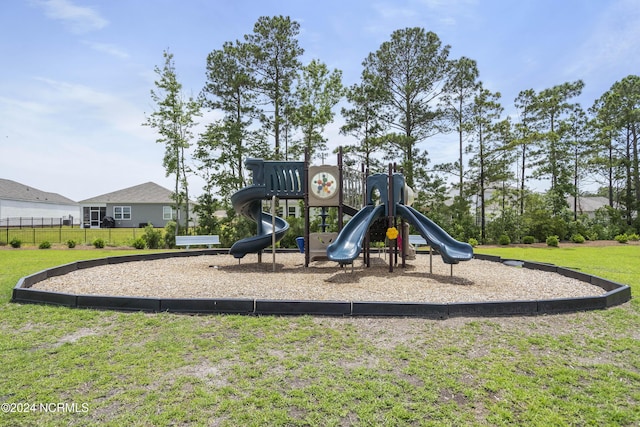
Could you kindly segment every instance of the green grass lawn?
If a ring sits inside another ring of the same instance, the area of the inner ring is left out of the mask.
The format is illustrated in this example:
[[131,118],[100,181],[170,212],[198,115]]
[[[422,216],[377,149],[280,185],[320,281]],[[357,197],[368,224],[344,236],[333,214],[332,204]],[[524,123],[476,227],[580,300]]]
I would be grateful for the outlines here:
[[[640,307],[637,300],[603,311],[533,317],[455,318],[443,320],[389,318],[198,316],[84,310],[9,303],[11,290],[20,277],[51,266],[96,256],[121,255],[126,251],[74,250],[0,250],[0,404],[14,412],[0,413],[0,426],[105,425],[109,426],[218,425],[390,425],[443,425],[612,426],[640,424]],[[640,293],[640,247],[624,245],[600,248],[481,248],[477,252],[568,266],[630,285],[635,299]]]

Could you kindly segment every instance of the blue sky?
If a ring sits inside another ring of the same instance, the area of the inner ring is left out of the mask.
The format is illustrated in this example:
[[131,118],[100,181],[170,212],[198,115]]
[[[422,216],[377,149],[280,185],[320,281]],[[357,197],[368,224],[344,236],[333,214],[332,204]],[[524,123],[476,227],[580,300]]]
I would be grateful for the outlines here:
[[[630,74],[640,74],[640,3],[635,0],[404,0],[306,1],[108,0],[3,0],[0,4],[0,140],[0,177],[79,200],[150,181],[172,189],[172,178],[166,178],[162,165],[163,147],[155,142],[154,130],[141,125],[154,107],[149,95],[155,79],[154,66],[163,64],[162,53],[166,48],[173,52],[179,80],[187,93],[197,94],[204,84],[206,56],[209,52],[250,33],[259,16],[287,15],[301,24],[300,45],[305,51],[303,62],[316,58],[343,71],[343,82],[346,86],[359,82],[362,61],[397,29],[418,26],[437,33],[443,43],[451,45],[451,58],[466,56],[476,60],[484,86],[501,94],[506,113],[513,114],[513,100],[522,89],[540,90],[580,78],[587,84],[579,100],[586,109],[615,82]],[[455,160],[457,147],[446,136],[432,138],[421,146],[430,152],[433,164]],[[331,147],[354,141],[338,134],[340,120],[325,129]],[[201,183],[193,178],[192,191],[198,195]]]

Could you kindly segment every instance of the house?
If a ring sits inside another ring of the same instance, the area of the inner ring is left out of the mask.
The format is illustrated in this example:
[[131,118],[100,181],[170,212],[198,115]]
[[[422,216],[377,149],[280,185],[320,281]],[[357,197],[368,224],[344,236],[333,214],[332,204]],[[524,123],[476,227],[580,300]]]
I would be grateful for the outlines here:
[[[584,214],[593,219],[595,216],[595,212],[599,209],[609,205],[609,201],[607,197],[597,196],[582,196],[578,198],[577,211],[578,215]],[[574,197],[568,195],[566,199],[570,210],[573,211],[574,207]]]
[[0,178],[0,226],[14,226],[71,225],[79,223],[80,209],[79,204],[59,194],[47,192],[10,180]]
[[[594,218],[597,210],[609,205],[608,198],[599,196],[579,196],[577,206],[577,215],[585,215],[592,219]],[[490,218],[500,215],[500,203],[492,198],[497,190],[491,189],[487,189],[485,193],[485,200],[487,204],[485,214]],[[472,204],[471,207],[472,211],[480,209],[480,201],[478,196],[474,195],[471,199]],[[573,212],[574,208],[574,196],[566,196],[567,207],[570,212]],[[513,197],[507,197],[506,200],[512,202],[514,201]],[[514,196],[516,190],[512,190],[510,195]],[[446,203],[450,205],[450,201],[453,200],[453,196]]]
[[[82,226],[87,228],[108,227],[143,227],[150,224],[156,227],[163,227],[171,220],[181,220],[186,213],[182,210],[176,213],[175,202],[172,197],[173,192],[152,182],[142,184],[83,200],[79,202],[82,212]],[[192,210],[191,201],[190,206],[190,216],[192,216]]]

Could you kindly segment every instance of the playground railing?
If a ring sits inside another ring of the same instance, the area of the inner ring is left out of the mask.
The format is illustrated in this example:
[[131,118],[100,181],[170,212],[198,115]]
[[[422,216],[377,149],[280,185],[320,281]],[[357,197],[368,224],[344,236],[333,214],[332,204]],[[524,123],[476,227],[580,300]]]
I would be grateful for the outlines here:
[[304,198],[305,174],[304,162],[295,162],[289,161],[285,162],[275,161],[265,161],[259,162],[257,159],[252,161],[250,169],[253,171],[253,184],[265,187],[267,197],[275,196],[284,199]]

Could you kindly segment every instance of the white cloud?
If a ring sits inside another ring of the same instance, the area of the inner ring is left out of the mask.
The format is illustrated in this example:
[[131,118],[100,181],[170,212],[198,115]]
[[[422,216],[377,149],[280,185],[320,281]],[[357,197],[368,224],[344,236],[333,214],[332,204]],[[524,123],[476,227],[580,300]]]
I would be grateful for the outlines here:
[[[149,181],[172,189],[172,177],[167,178],[162,164],[164,146],[155,142],[157,135],[155,130],[142,124],[145,119],[144,105],[146,99],[139,103],[131,102],[128,93],[109,92],[85,85],[46,78],[37,78],[17,95],[0,97],[0,121],[2,152],[0,159],[0,176],[23,182],[46,191],[53,191],[75,200],[79,200]],[[204,125],[214,120],[216,113],[208,113],[206,118],[202,118],[196,132],[204,130]],[[195,177],[190,177],[193,182],[192,192],[195,198],[203,184]],[[24,162],[16,162],[15,159],[29,159]]]
[[454,27],[459,24],[461,18],[468,20],[471,16],[478,0],[409,0],[400,5],[396,2],[385,0],[380,0],[370,6],[376,14],[375,18],[365,27],[368,33],[379,35],[381,34],[386,37],[391,33],[388,29],[399,29],[417,26],[432,31],[440,32]]
[[62,21],[73,33],[86,33],[92,31],[99,30],[107,26],[109,22],[101,16],[98,12],[91,8],[87,7],[78,6],[74,4],[69,0],[43,0],[36,3],[44,9],[46,15],[52,19]]
[[150,145],[148,156],[127,156],[126,149],[119,152],[108,152],[101,146],[89,146],[81,135],[41,135],[49,138],[42,150],[36,151],[30,146],[23,144],[8,144],[2,151],[10,159],[29,159],[24,162],[5,162],[1,159],[2,177],[11,179],[31,185],[42,190],[55,192],[76,201],[150,181],[171,189],[171,178],[166,178],[161,164],[163,147]]
[[150,135],[149,129],[140,125],[144,120],[144,112],[138,105],[134,105],[122,96],[116,93],[107,93],[82,84],[71,83],[44,78],[35,79],[43,84],[41,91],[41,100],[44,104],[49,103],[55,104],[57,114],[75,118],[80,121],[94,120],[108,126],[110,129],[125,133],[132,137],[148,139]]
[[[575,59],[565,70],[566,74],[572,76],[579,75],[582,79],[586,76],[591,76],[595,78],[604,71],[611,71],[612,67],[620,68],[620,64],[627,64],[629,70],[628,74],[639,66],[640,62],[637,52],[637,42],[640,38],[640,4],[635,0],[621,0],[611,4],[601,16],[599,21],[591,31],[591,36],[585,40],[580,49],[576,52]],[[624,74],[624,70],[619,71]],[[625,76],[620,74],[620,78]]]
[[130,57],[130,56],[127,52],[112,44],[106,43],[91,42],[87,41],[83,41],[82,43],[88,46],[92,49],[101,52],[106,53],[112,56],[122,59],[126,59]]
[[393,3],[376,3],[372,5],[376,11],[381,19],[385,21],[390,20],[408,20],[412,19],[416,17],[417,13],[415,9],[410,7],[399,7]]

